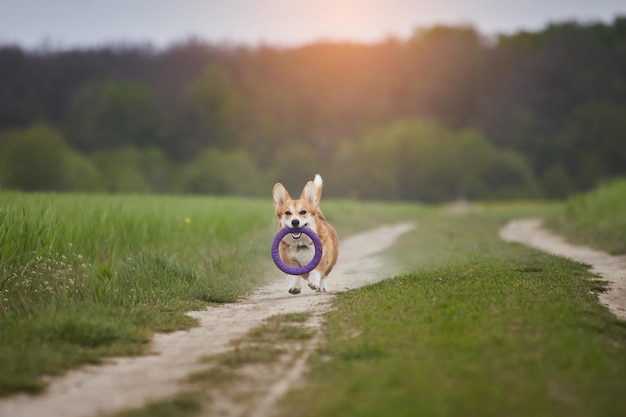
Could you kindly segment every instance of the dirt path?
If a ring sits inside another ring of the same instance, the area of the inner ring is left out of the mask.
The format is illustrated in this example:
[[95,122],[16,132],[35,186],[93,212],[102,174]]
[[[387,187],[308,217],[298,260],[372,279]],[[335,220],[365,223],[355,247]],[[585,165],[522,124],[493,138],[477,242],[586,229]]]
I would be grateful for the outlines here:
[[581,246],[576,246],[565,242],[563,238],[557,236],[542,228],[542,220],[534,217],[529,219],[521,219],[512,221],[500,230],[500,237],[507,241],[518,242],[541,250],[549,253],[565,257],[590,265],[592,271],[608,282],[608,291],[598,293],[599,300],[615,315],[622,320],[626,320],[626,256],[612,256],[604,252]]
[[[303,286],[303,294],[293,296],[287,293],[286,282],[278,277],[275,283],[259,290],[246,300],[189,314],[199,320],[200,325],[189,330],[155,335],[152,344],[153,355],[131,358],[117,358],[102,366],[88,366],[68,373],[62,377],[52,381],[46,393],[38,396],[21,395],[0,400],[0,417],[83,417],[100,415],[131,407],[141,406],[144,402],[172,395],[181,390],[181,381],[191,373],[198,370],[198,361],[204,356],[217,354],[232,349],[230,342],[239,338],[271,315],[309,311],[318,319],[314,325],[321,326],[321,314],[328,310],[334,293],[345,291],[375,282],[396,271],[388,270],[382,271],[381,260],[374,255],[392,245],[397,238],[415,227],[410,222],[382,227],[341,240],[339,262],[328,280],[330,292],[318,294]],[[262,416],[287,389],[303,370],[308,352],[304,352],[291,367],[288,374],[269,384],[268,394],[256,409],[255,415]]]

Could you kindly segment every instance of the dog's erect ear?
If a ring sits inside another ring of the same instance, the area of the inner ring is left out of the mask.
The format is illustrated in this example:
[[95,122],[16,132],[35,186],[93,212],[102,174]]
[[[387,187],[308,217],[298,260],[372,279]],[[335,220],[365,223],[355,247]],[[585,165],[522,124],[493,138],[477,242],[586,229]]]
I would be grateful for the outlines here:
[[288,192],[284,186],[280,183],[276,183],[273,188],[273,197],[274,207],[277,208],[283,205],[285,201],[286,201],[291,198]]
[[305,186],[302,192],[301,199],[305,200],[308,203],[314,206],[319,206],[318,191],[318,187],[313,181],[309,181]]

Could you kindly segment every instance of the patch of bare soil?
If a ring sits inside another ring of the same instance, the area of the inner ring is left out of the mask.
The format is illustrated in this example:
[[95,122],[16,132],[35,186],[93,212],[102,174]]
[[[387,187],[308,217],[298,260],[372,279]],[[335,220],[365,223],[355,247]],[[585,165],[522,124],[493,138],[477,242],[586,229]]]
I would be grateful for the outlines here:
[[46,393],[36,396],[20,395],[0,400],[0,416],[13,417],[83,417],[100,415],[140,406],[146,402],[168,397],[188,388],[187,377],[202,368],[201,359],[207,356],[216,355],[233,349],[232,342],[240,338],[271,316],[290,313],[311,312],[311,317],[306,324],[318,333],[314,340],[292,349],[292,354],[286,357],[284,365],[275,367],[275,372],[267,372],[268,379],[255,386],[262,387],[262,395],[250,395],[257,400],[252,403],[243,399],[236,408],[232,399],[222,403],[231,405],[223,408],[218,401],[215,406],[223,409],[218,415],[266,415],[274,404],[299,377],[305,368],[306,359],[315,345],[324,312],[328,311],[334,294],[373,283],[397,271],[390,269],[383,270],[382,260],[374,255],[391,246],[399,236],[411,230],[415,224],[404,223],[377,228],[342,240],[339,261],[328,280],[330,293],[315,293],[304,285],[302,295],[287,294],[287,284],[283,280],[262,288],[244,301],[188,314],[199,320],[199,326],[188,330],[156,335],[151,344],[152,355],[132,358],[117,358],[102,366],[88,366],[70,372],[52,381]]
[[568,243],[562,238],[551,233],[542,227],[542,220],[537,218],[521,219],[511,221],[500,230],[500,237],[506,241],[518,242],[555,255],[566,257],[591,266],[591,271],[608,282],[608,291],[598,293],[599,301],[604,305],[615,315],[622,320],[626,320],[626,256],[612,256],[605,252],[582,246],[576,246]]

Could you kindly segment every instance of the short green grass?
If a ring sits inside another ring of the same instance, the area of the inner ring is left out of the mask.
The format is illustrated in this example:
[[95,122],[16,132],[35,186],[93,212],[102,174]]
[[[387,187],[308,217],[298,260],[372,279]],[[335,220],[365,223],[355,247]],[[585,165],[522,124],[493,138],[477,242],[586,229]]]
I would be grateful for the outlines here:
[[[325,325],[326,342],[313,357],[306,387],[291,392],[285,397],[278,416],[378,416],[382,415],[405,416],[529,416],[626,416],[626,326],[600,305],[592,291],[602,290],[602,284],[592,280],[584,265],[541,253],[517,244],[507,244],[498,239],[497,230],[508,217],[502,207],[481,206],[481,210],[458,216],[422,213],[417,219],[418,228],[401,239],[387,255],[406,266],[408,273],[371,286],[338,295]],[[552,211],[530,206],[523,210],[510,210],[517,215],[545,215]]]
[[583,244],[607,251],[614,254],[626,254],[626,179],[621,179],[608,182],[590,192],[572,197],[567,202],[563,210],[556,215],[549,217],[548,226],[576,243]]
[[193,417],[202,415],[203,409],[203,405],[193,393],[186,393],[172,398],[151,402],[144,407],[130,410],[114,414],[115,417]]

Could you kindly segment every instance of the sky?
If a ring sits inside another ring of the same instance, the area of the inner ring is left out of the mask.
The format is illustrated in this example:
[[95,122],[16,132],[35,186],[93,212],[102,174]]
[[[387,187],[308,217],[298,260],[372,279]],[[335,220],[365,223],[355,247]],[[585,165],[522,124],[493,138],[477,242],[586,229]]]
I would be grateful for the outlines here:
[[621,0],[0,0],[0,44],[16,44],[30,48],[44,47],[63,48],[94,46],[117,43],[149,43],[160,48],[193,37],[208,41],[254,45],[265,44],[281,46],[295,46],[319,40],[334,41],[374,42],[388,37],[407,38],[416,28],[425,28],[438,24],[461,25],[471,24],[486,36],[512,33],[522,30],[538,30],[550,23],[575,19],[582,22],[598,21],[611,22],[616,15],[626,16],[626,0]]

